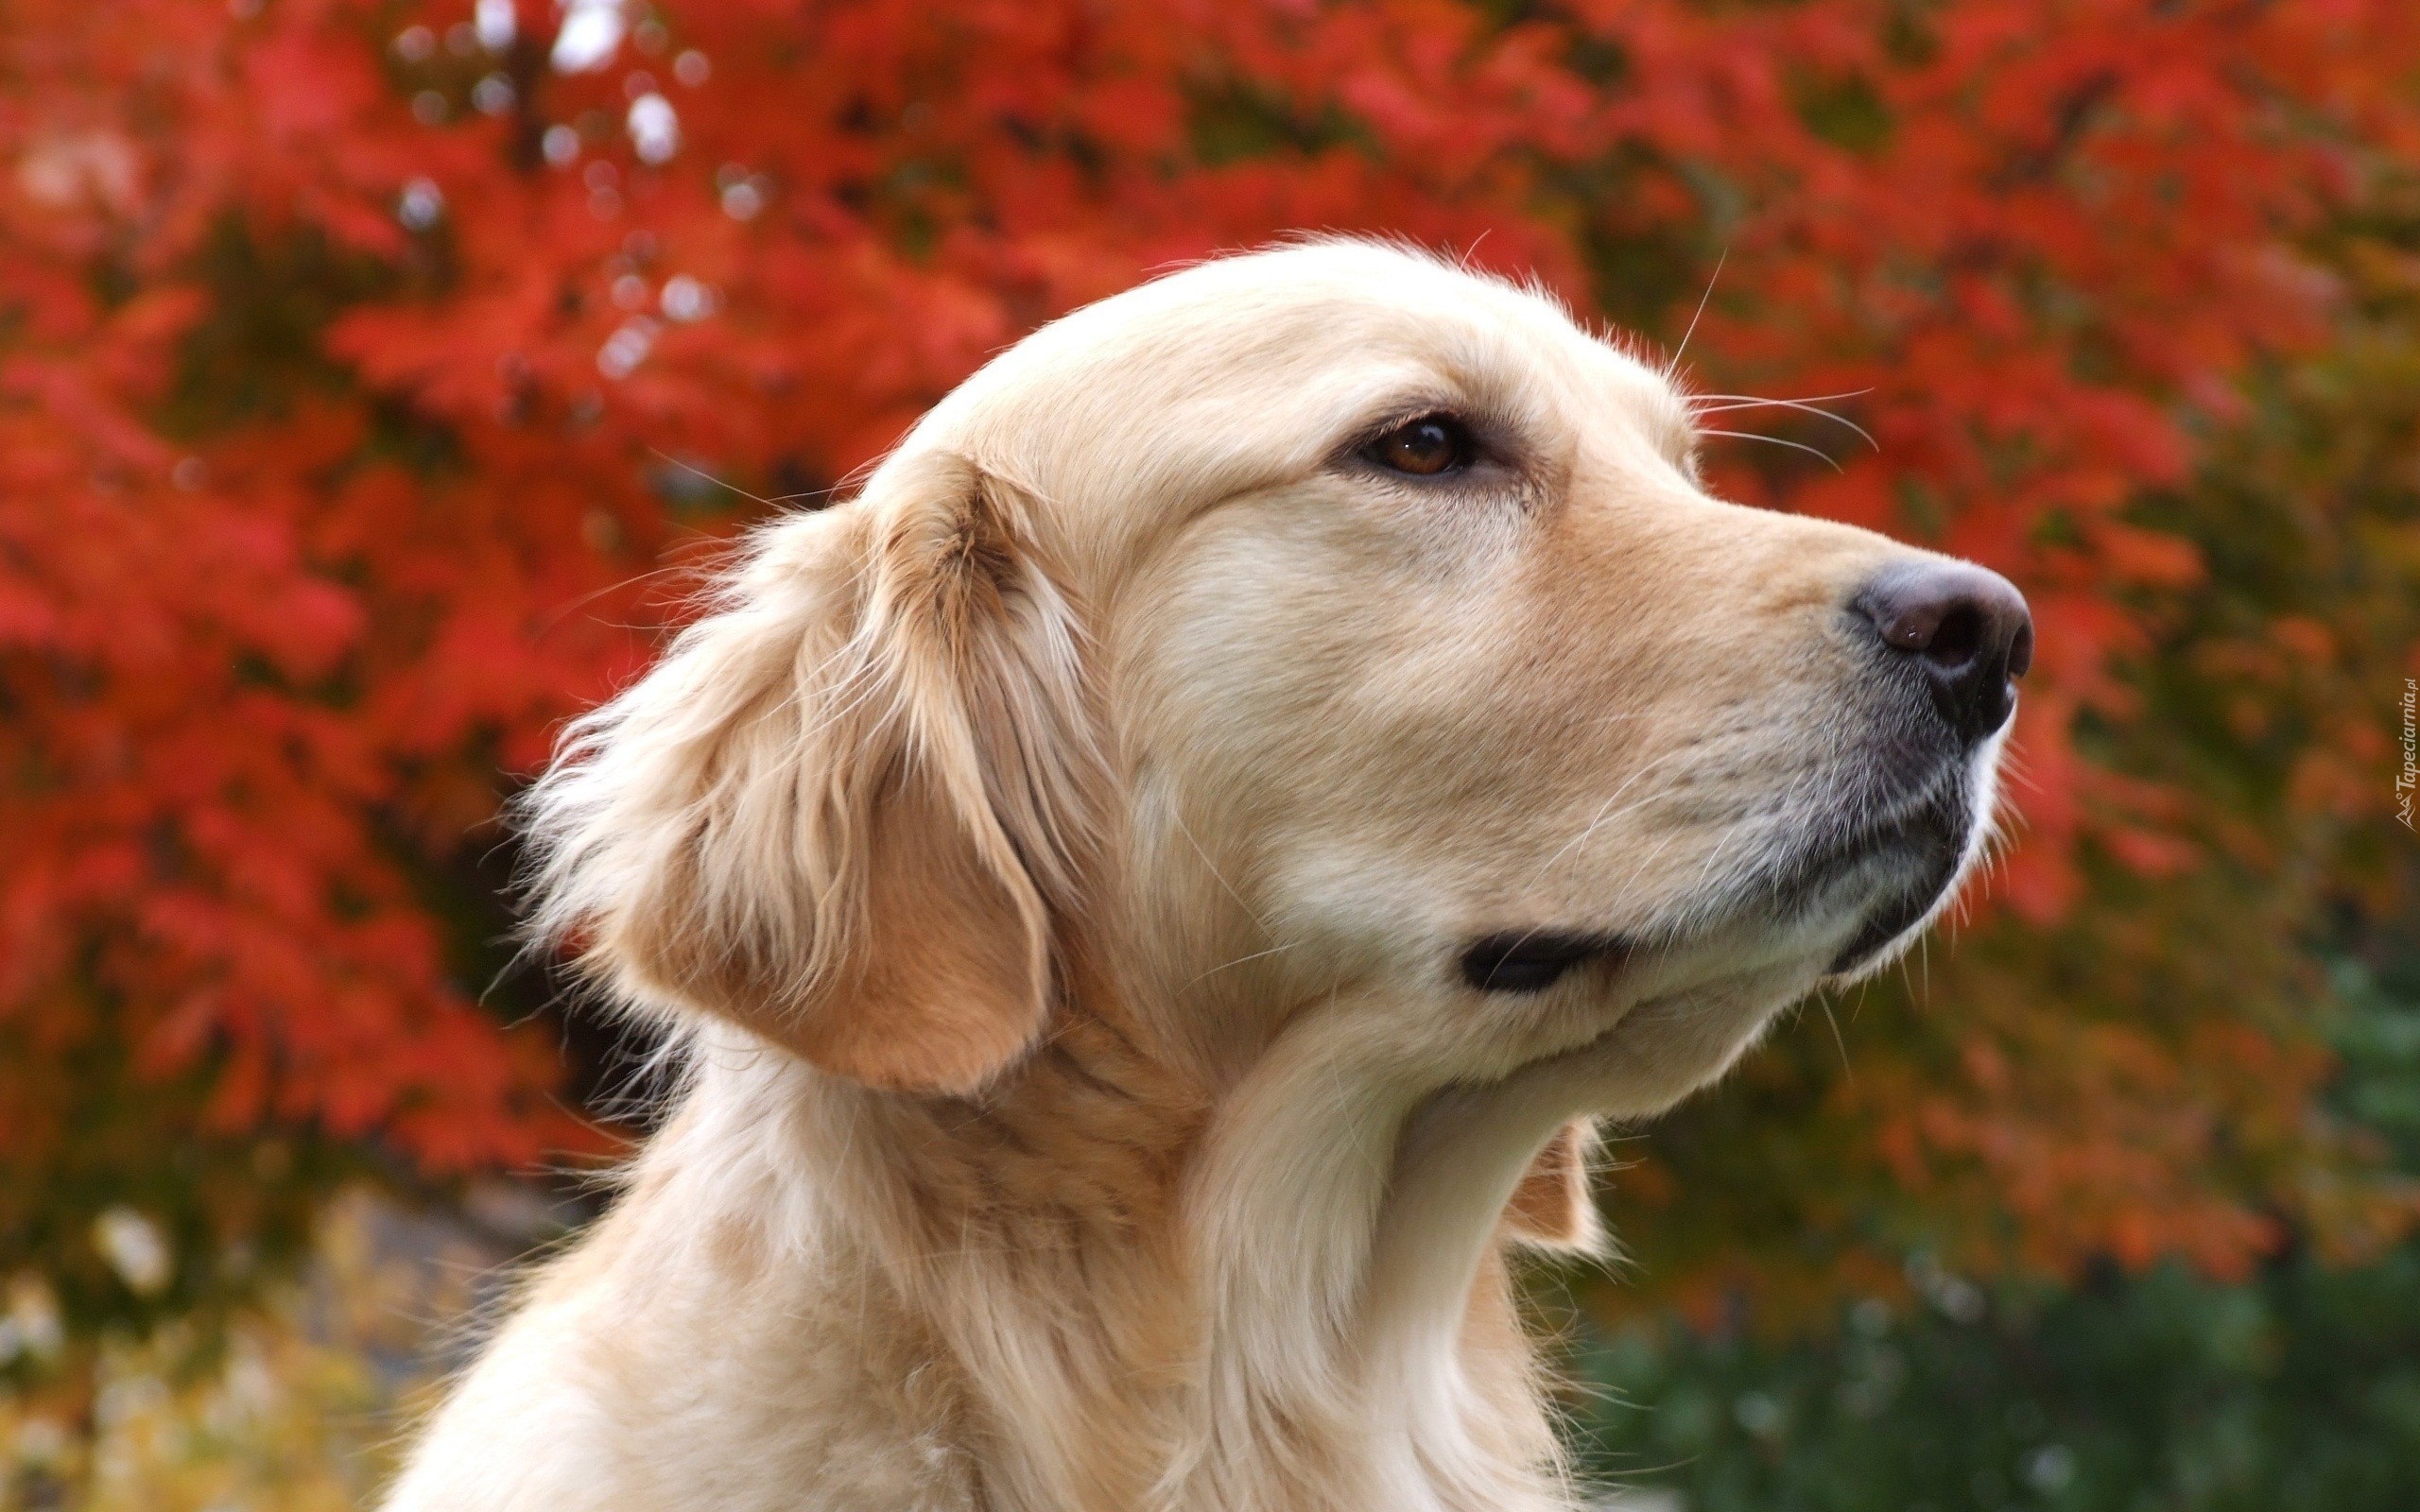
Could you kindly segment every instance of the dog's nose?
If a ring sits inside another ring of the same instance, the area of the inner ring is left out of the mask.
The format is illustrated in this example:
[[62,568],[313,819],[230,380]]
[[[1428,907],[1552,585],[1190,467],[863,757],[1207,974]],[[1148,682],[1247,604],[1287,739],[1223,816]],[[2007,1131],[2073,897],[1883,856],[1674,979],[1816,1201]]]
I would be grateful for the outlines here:
[[2015,704],[2014,679],[2026,674],[2031,661],[2033,635],[2030,610],[2018,589],[1999,575],[1968,563],[1929,561],[1892,567],[1868,582],[1852,602],[1852,608],[1871,624],[1884,644],[1920,667],[1939,711],[1965,744],[1977,744],[2002,728]]

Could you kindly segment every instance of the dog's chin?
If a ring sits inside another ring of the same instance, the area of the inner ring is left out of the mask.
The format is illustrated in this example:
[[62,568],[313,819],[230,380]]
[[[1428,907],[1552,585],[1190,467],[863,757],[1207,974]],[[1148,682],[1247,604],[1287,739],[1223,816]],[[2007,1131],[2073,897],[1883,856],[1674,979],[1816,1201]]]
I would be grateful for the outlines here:
[[1853,935],[1825,966],[1822,978],[1826,986],[1851,983],[1881,970],[1907,951],[1932,922],[1953,896],[1965,867],[1962,855],[1934,853],[1916,863],[1911,879],[1892,889],[1872,908]]
[[1609,954],[1616,965],[1607,975],[1634,989],[1614,1022],[1547,1061],[1581,1072],[1589,1111],[1649,1116],[1720,1074],[1788,1005],[1812,988],[1852,981],[1886,966],[1918,937],[1945,905],[1982,846],[1983,822],[1971,788],[1961,782],[1862,831],[1810,841],[1731,896],[1732,907],[1697,928],[1634,937],[1579,935],[1557,937],[1564,948]]
[[[1794,957],[1806,963],[1811,985],[1839,985],[1875,972],[1901,954],[1941,913],[1983,849],[1991,788],[1987,764],[1966,770],[1950,770],[1871,820],[1852,825],[1819,820],[1722,886],[1718,901],[1689,912],[1716,922],[1699,932],[1754,958]],[[1670,942],[1685,951],[1688,937],[1676,930]]]
[[1823,979],[1828,986],[1850,982],[1877,971],[1905,952],[1945,908],[1983,847],[1984,821],[1980,804],[1962,782],[1906,814],[1828,849],[1837,856],[1838,887],[1824,889],[1837,906],[1848,904],[1849,932],[1823,968]]
[[[1720,1071],[1782,1010],[1810,990],[1854,981],[1884,967],[1912,944],[1945,906],[1983,847],[1991,767],[1979,762],[1966,770],[1947,769],[1860,825],[1818,818],[1746,865],[1656,917],[1614,927],[1540,924],[1467,938],[1455,963],[1463,984],[1511,1003],[1530,1000],[1523,1044],[1506,1049],[1515,1065],[1565,1059],[1654,1062],[1683,1090]],[[1500,1075],[1506,1068],[1495,1064],[1478,1075]]]

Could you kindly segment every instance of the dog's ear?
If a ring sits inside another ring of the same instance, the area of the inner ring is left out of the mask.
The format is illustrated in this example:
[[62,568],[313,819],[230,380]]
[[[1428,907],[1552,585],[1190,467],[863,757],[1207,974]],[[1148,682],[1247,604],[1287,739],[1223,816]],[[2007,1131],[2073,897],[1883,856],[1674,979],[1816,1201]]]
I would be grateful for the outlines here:
[[1594,1121],[1582,1118],[1561,1127],[1532,1160],[1508,1204],[1504,1221],[1507,1231],[1518,1241],[1543,1248],[1594,1254],[1602,1247],[1602,1228],[1590,1188],[1588,1166],[1597,1141]]
[[781,521],[759,534],[710,609],[643,679],[574,726],[523,810],[534,845],[538,929],[579,945],[585,962],[635,1002],[708,1012],[741,1023],[828,1072],[879,1087],[927,1092],[971,1091],[1017,1056],[1044,1026],[1053,988],[1053,919],[1072,904],[1098,782],[1077,617],[1032,553],[1025,496],[954,455],[930,454],[893,459],[849,506]]

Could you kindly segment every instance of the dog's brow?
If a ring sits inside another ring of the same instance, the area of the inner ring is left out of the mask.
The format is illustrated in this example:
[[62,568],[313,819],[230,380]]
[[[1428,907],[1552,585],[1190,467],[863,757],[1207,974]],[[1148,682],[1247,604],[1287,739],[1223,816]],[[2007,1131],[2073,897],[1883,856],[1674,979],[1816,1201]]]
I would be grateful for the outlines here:
[[1696,414],[1686,397],[1666,381],[1658,379],[1647,397],[1644,426],[1657,450],[1677,466],[1685,466],[1702,442]]

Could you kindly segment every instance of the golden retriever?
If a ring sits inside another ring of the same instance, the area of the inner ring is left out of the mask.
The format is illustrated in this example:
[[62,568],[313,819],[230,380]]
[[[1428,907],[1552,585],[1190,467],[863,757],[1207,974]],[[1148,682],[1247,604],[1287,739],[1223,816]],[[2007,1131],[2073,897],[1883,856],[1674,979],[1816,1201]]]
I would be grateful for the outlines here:
[[1651,1116],[1720,1074],[1793,999],[1887,960],[1926,924],[1983,843],[1998,750],[2032,637],[2024,600],[1999,576],[1838,524],[1720,503],[1699,487],[1691,404],[1665,373],[1588,335],[1546,297],[1388,247],[1330,241],[1202,264],[1065,317],[1001,354],[927,414],[851,503],[770,523],[652,672],[575,726],[528,802],[541,929],[573,947],[617,999],[677,1027],[685,1072],[676,1108],[593,1232],[544,1269],[430,1425],[386,1505],[393,1512],[1412,1512],[1571,1507],[1538,1377],[1507,1288],[1508,1246],[1595,1244],[1584,1169],[1589,1119]]

